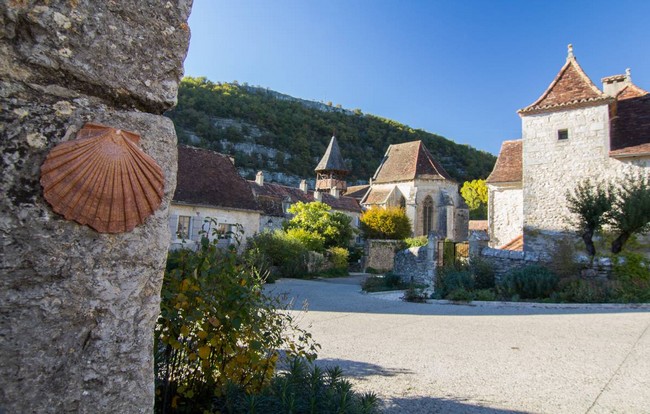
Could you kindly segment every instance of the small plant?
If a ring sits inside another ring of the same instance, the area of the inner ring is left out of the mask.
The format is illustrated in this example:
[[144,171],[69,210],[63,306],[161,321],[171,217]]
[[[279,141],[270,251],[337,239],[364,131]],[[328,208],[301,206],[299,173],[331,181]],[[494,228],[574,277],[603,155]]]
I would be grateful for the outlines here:
[[495,287],[495,273],[494,266],[489,262],[485,260],[478,258],[473,258],[470,263],[469,268],[470,271],[474,277],[475,285],[475,289],[491,289]]
[[481,289],[474,291],[474,300],[479,301],[496,301],[497,299],[497,295],[494,289]]
[[457,289],[463,289],[469,291],[473,290],[475,285],[474,278],[466,266],[449,266],[438,269],[436,280],[436,290],[440,295],[441,297],[446,298],[448,294]]
[[446,297],[448,300],[456,302],[471,302],[474,298],[474,294],[471,292],[463,288],[457,288],[449,293]]
[[404,295],[402,299],[407,302],[421,303],[425,303],[427,299],[427,296],[423,289],[414,286],[410,286],[409,288],[405,290]]
[[602,303],[610,301],[612,290],[611,282],[604,280],[599,280],[577,278],[568,278],[560,280],[559,291],[556,296],[557,300],[562,302],[581,303]]
[[420,237],[408,238],[407,238],[403,240],[407,248],[426,246],[428,244],[428,240],[427,236],[418,236]]
[[499,283],[498,288],[501,294],[506,297],[513,296],[517,296],[522,299],[535,299],[548,298],[556,288],[558,283],[558,276],[543,266],[536,265],[532,265],[511,271],[504,276]]
[[650,302],[650,270],[649,263],[644,259],[642,255],[634,253],[628,253],[623,255],[616,261],[613,269],[614,277],[614,293],[617,301],[628,302]]

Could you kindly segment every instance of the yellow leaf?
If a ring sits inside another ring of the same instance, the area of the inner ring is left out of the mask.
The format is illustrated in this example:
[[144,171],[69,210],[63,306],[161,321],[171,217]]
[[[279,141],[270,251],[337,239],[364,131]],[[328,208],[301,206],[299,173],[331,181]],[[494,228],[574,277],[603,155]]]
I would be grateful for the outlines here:
[[204,360],[208,358],[210,354],[210,347],[206,345],[207,346],[200,347],[198,351],[198,354],[201,359],[205,359]]
[[205,339],[208,335],[209,334],[205,331],[202,330],[198,332],[197,336],[201,339]]
[[181,334],[184,336],[188,336],[189,334],[189,328],[185,325],[181,327]]

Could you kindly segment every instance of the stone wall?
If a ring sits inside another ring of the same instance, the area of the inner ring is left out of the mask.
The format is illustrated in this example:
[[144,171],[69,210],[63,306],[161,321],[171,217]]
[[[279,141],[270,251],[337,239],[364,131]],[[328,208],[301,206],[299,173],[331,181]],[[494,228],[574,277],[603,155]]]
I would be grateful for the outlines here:
[[[41,2],[1,0],[0,5],[0,151],[3,174],[0,178],[0,344],[0,412],[14,413],[41,412],[152,412],[154,393],[152,356],[154,324],[158,314],[163,270],[169,240],[168,207],[176,185],[176,138],[172,122],[159,115],[174,104],[189,39],[188,18],[191,0],[106,2],[90,0]],[[49,151],[60,142],[71,140],[86,122],[94,122],[139,133],[141,148],[163,168],[165,183],[163,202],[155,213],[129,233],[103,234],[55,214],[44,198],[39,182],[40,167]]]
[[537,253],[531,252],[514,251],[488,248],[484,248],[481,252],[480,258],[490,263],[491,263],[495,271],[495,279],[498,281],[505,274],[512,270],[530,265],[540,264],[540,258]]
[[395,251],[402,242],[398,240],[367,240],[365,246],[365,268],[371,268],[382,271],[389,271],[393,269],[394,263]]
[[432,236],[426,246],[414,247],[397,252],[394,258],[394,264],[393,273],[399,276],[403,282],[421,284],[433,287],[435,279],[436,261],[436,253],[437,239]]
[[488,184],[489,202],[488,210],[489,220],[490,247],[496,248],[505,245],[523,233],[523,191],[520,184],[510,185],[500,185]]

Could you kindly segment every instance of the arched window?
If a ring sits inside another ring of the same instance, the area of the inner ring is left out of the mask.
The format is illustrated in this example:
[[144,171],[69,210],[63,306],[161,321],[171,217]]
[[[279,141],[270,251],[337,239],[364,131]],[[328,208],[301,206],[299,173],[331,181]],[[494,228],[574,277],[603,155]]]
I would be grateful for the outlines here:
[[427,196],[424,200],[423,204],[422,213],[422,235],[428,235],[433,228],[433,201],[431,196]]
[[406,205],[406,201],[404,196],[401,196],[399,202],[399,206],[403,209],[405,209]]

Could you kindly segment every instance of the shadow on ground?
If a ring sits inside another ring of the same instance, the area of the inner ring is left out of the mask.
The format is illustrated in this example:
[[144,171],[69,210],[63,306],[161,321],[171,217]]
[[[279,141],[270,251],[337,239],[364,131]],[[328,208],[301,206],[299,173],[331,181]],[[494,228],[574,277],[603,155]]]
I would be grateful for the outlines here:
[[371,376],[380,376],[391,377],[403,374],[413,374],[412,370],[397,368],[387,368],[374,364],[356,361],[326,358],[322,359],[316,359],[315,364],[323,368],[330,367],[338,367],[343,370],[343,374],[347,377],[355,377],[357,378]]
[[433,414],[437,413],[444,414],[448,413],[461,414],[524,414],[530,412],[488,407],[465,402],[459,400],[429,397],[415,397],[411,398],[394,398],[383,401],[384,413],[389,414],[407,413],[412,414]]

